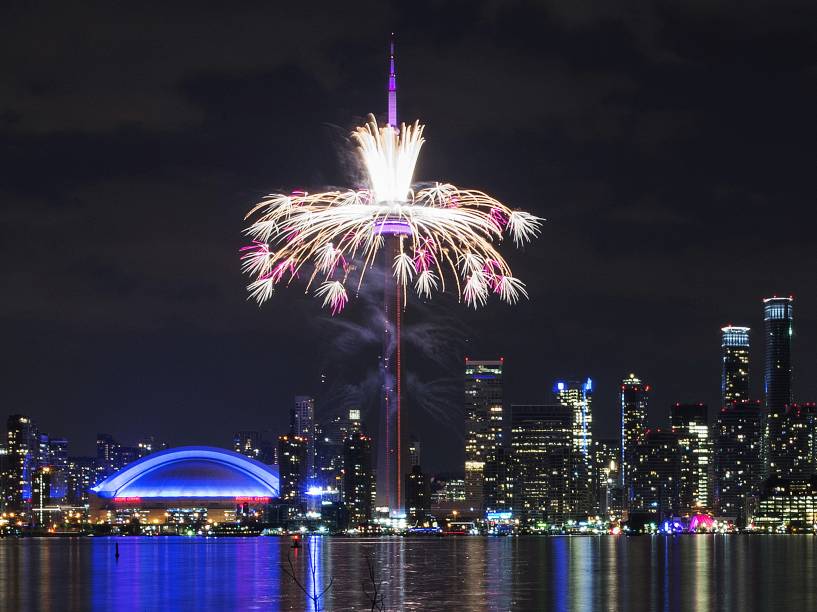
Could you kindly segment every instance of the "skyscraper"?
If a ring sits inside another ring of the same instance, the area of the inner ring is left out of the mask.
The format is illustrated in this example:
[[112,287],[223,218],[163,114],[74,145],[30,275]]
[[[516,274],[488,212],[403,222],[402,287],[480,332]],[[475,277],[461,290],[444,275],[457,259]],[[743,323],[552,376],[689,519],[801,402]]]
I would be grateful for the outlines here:
[[306,493],[306,440],[293,434],[279,436],[279,496],[281,500],[286,502],[294,508],[299,507]]
[[503,418],[503,360],[465,360],[465,470],[466,503],[476,511],[482,510],[484,503],[485,467],[487,462],[496,460],[496,451],[503,443],[502,435],[504,423]]
[[620,475],[624,498],[623,503],[626,508],[633,495],[632,482],[632,476],[636,459],[635,454],[638,445],[642,444],[645,432],[650,385],[644,383],[632,373],[621,382],[621,440]]
[[300,437],[306,440],[306,468],[307,480],[312,483],[315,479],[315,403],[314,398],[307,396],[296,396],[294,399],[294,404],[291,414],[291,432]]
[[543,524],[561,524],[574,514],[571,505],[571,458],[573,451],[573,430],[574,416],[571,406],[559,405],[513,405],[511,409],[511,450],[514,472],[514,509],[524,526],[534,529]]
[[783,452],[782,443],[782,430],[786,407],[792,403],[792,379],[791,346],[793,330],[793,297],[774,297],[764,299],[764,318],[766,339],[764,385],[767,414],[767,474],[772,475],[781,475],[779,463]]
[[366,523],[372,516],[372,504],[374,481],[372,466],[372,439],[360,431],[354,431],[346,438],[344,444],[344,475],[343,498],[348,510],[350,526],[357,527]]
[[721,385],[722,407],[738,402],[749,400],[749,351],[750,347],[749,338],[750,328],[730,325],[722,328],[722,381]]
[[788,408],[784,417],[782,429],[781,454],[779,458],[779,474],[787,478],[796,478],[801,479],[808,478],[817,472],[817,404],[811,403],[791,404]]
[[642,443],[637,447],[632,478],[633,497],[630,506],[631,510],[643,511],[655,514],[657,518],[668,516],[678,516],[680,504],[681,462],[681,448],[678,434],[661,428],[646,430]]
[[26,416],[17,414],[9,416],[7,420],[7,440],[8,468],[6,474],[6,504],[9,509],[16,512],[21,512],[30,509],[32,490],[32,479],[37,466],[37,460],[39,449],[39,442],[35,427],[30,418]]
[[571,465],[571,491],[570,510],[576,519],[596,512],[594,468],[592,425],[592,380],[588,377],[585,382],[557,380],[553,388],[557,401],[561,404],[570,408],[573,415]]
[[419,465],[414,465],[410,473],[406,475],[406,481],[405,485],[406,495],[406,513],[410,524],[421,524],[429,513],[431,508],[430,491],[430,484],[428,476],[423,473]]
[[716,514],[725,517],[734,517],[736,524],[740,527],[746,527],[748,517],[752,514],[762,482],[764,469],[763,462],[763,438],[765,427],[764,411],[760,401],[732,402],[722,408],[717,417],[714,432],[714,492]]
[[704,404],[682,404],[678,403],[671,407],[671,421],[672,431],[677,434],[681,452],[680,457],[681,463],[680,506],[682,513],[693,514],[711,509],[711,496],[712,446],[708,422],[708,407]]

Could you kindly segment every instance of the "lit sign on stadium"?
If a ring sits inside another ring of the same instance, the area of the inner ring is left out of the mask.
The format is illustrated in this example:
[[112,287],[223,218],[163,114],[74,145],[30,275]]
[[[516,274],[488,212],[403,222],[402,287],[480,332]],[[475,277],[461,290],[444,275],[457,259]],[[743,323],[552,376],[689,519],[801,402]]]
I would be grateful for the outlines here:
[[124,497],[114,497],[114,503],[137,503],[141,502],[141,497],[133,496],[126,496]]
[[238,503],[269,503],[271,499],[270,497],[260,496],[237,496],[234,500]]

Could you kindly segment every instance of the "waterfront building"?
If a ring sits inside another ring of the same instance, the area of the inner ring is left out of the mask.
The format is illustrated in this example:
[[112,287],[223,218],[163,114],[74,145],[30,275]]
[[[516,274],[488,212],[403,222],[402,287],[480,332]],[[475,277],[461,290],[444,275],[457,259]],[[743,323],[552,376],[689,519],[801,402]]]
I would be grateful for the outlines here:
[[597,484],[597,505],[601,516],[621,517],[623,510],[623,499],[620,474],[621,469],[620,458],[621,442],[616,439],[596,439],[594,443],[594,466],[595,474],[594,479]]
[[37,460],[39,453],[39,441],[35,427],[32,421],[28,416],[16,414],[8,416],[7,423],[7,440],[8,466],[5,476],[6,509],[16,512],[24,512],[30,510],[32,491],[32,479],[38,464]]
[[715,511],[719,517],[732,518],[738,527],[745,527],[755,509],[764,473],[763,450],[763,437],[765,429],[765,412],[760,401],[745,401],[732,403],[722,408],[718,414],[714,430],[714,455]]
[[191,446],[170,449],[153,453],[119,470],[91,489],[90,503],[93,520],[123,525],[135,520],[146,528],[165,532],[167,525],[195,525],[197,529],[207,530],[210,521],[215,524],[234,521],[237,514],[251,515],[279,496],[279,477],[271,467],[232,451],[213,447]]
[[296,396],[294,399],[294,405],[291,411],[290,418],[290,431],[302,438],[306,441],[306,468],[307,482],[314,483],[316,477],[315,464],[315,399],[309,396]]
[[813,403],[791,404],[787,409],[783,421],[782,429],[781,452],[779,459],[779,471],[786,478],[808,478],[817,471],[817,405]]
[[633,497],[631,501],[631,510],[654,514],[657,520],[667,516],[678,516],[680,508],[681,460],[681,448],[678,434],[667,429],[654,428],[646,430],[642,443],[637,447],[635,455],[636,459],[632,476]]
[[721,329],[722,361],[721,408],[737,402],[749,400],[749,357],[750,345],[749,336],[750,328],[729,325]]
[[500,512],[512,509],[513,505],[513,458],[509,449],[504,446],[497,446],[493,451],[484,467],[483,508],[488,512]]
[[344,471],[343,500],[347,508],[350,527],[359,527],[367,523],[372,517],[372,505],[375,483],[372,461],[372,439],[361,431],[356,431],[349,434],[344,442]]
[[306,460],[307,444],[305,439],[292,433],[279,437],[279,461],[280,499],[285,503],[290,504],[294,511],[299,510],[307,490],[307,477]]
[[465,391],[464,411],[465,417],[465,492],[467,505],[477,511],[484,509],[485,485],[485,466],[488,461],[496,461],[496,450],[504,444],[503,435],[504,420],[503,415],[503,360],[472,360],[466,358],[464,383]]
[[757,528],[766,529],[788,528],[793,531],[797,530],[812,533],[817,522],[817,476],[812,476],[808,478],[784,478],[777,476],[772,476],[764,483],[757,510],[752,519],[752,525]]
[[571,472],[573,448],[573,434],[574,416],[572,407],[561,404],[551,405],[513,405],[511,409],[511,447],[514,469],[514,511],[524,526],[531,529],[542,529],[546,525],[561,524],[577,515],[576,509],[571,506]]
[[638,446],[643,443],[643,439],[646,428],[646,422],[650,385],[644,383],[632,372],[628,377],[624,378],[621,384],[621,440],[620,471],[621,485],[623,489],[624,505],[628,507],[633,495],[632,476],[636,460],[635,453]]
[[708,421],[708,407],[704,404],[683,404],[677,403],[671,409],[671,427],[673,432],[677,434],[680,447],[681,471],[680,497],[681,513],[690,515],[707,512],[712,509],[711,499],[713,462],[712,453],[712,444]]
[[767,417],[767,475],[785,475],[781,470],[781,461],[785,464],[783,442],[783,424],[787,406],[792,403],[792,375],[791,346],[793,331],[793,297],[775,297],[764,299],[764,319],[766,336],[764,382]]
[[429,514],[431,509],[430,488],[429,477],[423,473],[419,465],[413,465],[410,473],[406,475],[405,481],[406,501],[406,510],[408,523],[411,525],[421,524]]
[[102,480],[119,469],[117,466],[117,453],[119,445],[111,434],[104,433],[97,433],[96,440],[96,454],[97,482]]
[[67,462],[66,477],[66,498],[69,505],[76,507],[83,507],[88,505],[89,499],[89,491],[96,481],[96,460],[92,457],[69,457]]
[[597,510],[595,495],[596,484],[594,478],[594,469],[592,425],[592,397],[593,387],[591,378],[582,381],[573,381],[559,380],[555,382],[553,389],[557,402],[570,408],[573,416],[570,479],[570,513],[572,517],[580,518],[595,514]]

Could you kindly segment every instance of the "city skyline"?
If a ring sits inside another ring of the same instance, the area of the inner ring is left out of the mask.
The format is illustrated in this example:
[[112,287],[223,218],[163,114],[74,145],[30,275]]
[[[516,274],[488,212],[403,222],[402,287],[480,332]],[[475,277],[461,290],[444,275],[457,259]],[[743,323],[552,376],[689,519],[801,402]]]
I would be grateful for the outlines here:
[[[740,389],[731,401],[739,403],[749,401],[759,401],[766,407],[766,394],[762,391],[754,396],[756,384],[749,387],[749,380],[759,378],[765,380],[768,367],[767,361],[770,357],[764,339],[760,346],[754,345],[749,353],[741,353],[739,358],[734,358],[736,345],[741,350],[748,347],[751,327],[736,326],[730,323],[720,329],[720,345],[721,365],[720,369],[721,391],[719,402],[715,404],[704,402],[676,400],[665,406],[656,406],[653,400],[645,402],[647,410],[644,421],[647,426],[660,427],[668,426],[673,408],[678,405],[710,405],[709,423],[714,426],[716,418],[716,410],[729,405],[729,399],[723,395],[729,369],[736,371],[731,376],[740,378],[738,385]],[[338,407],[315,406],[316,398],[302,390],[290,399],[290,405],[285,411],[286,421],[277,428],[272,421],[250,423],[244,428],[213,444],[219,447],[240,449],[235,436],[244,433],[260,436],[275,440],[278,434],[288,432],[300,434],[317,426],[329,424],[333,418],[344,415],[350,408],[361,410],[357,405]],[[502,404],[506,411],[514,404],[550,403],[559,400],[565,389],[575,389],[588,394],[588,398],[595,396],[597,385],[590,376],[584,382],[572,380],[570,376],[554,377],[549,378],[556,381],[546,385],[547,389],[540,396],[517,401],[505,398]],[[615,421],[612,429],[609,413],[599,415],[596,408],[589,412],[591,425],[594,418],[601,416],[604,427],[600,432],[590,436],[601,438],[622,437],[621,393],[629,380],[640,386],[641,381],[631,372],[614,389],[616,394]],[[784,322],[786,364],[798,360],[793,356],[793,347],[797,347],[798,342],[791,342],[795,335],[791,320],[787,317]],[[762,315],[768,317],[769,303],[781,302],[788,304],[786,313],[792,312],[793,296],[761,299]],[[500,367],[500,372],[505,372],[505,357],[493,360],[487,354],[482,361],[467,357],[464,362],[479,364],[495,364]],[[115,437],[140,446],[146,432],[137,432]],[[435,473],[455,473],[461,469],[455,465],[432,468]],[[466,411],[466,426],[461,427],[454,423],[453,429],[458,429],[465,441],[468,436],[467,415]],[[377,430],[377,414],[362,418],[368,423],[371,418],[370,426],[373,432]],[[500,391],[500,398],[504,393],[514,397],[518,397],[509,386],[499,383],[504,391]],[[795,396],[793,404],[809,403],[811,397]],[[73,444],[71,455],[84,456],[93,453],[75,450],[78,445]],[[788,378],[785,393],[793,394],[796,387]],[[508,412],[503,432],[506,442],[509,435],[507,421],[512,415]],[[414,415],[415,426],[423,422],[426,415]],[[48,426],[47,431],[62,435],[61,429]],[[648,394],[652,399],[653,385],[645,381]],[[413,430],[409,435],[422,442]],[[781,349],[773,349],[772,354],[779,354]],[[746,387],[750,389],[748,396],[744,396]],[[98,451],[99,439],[94,439]],[[164,445],[169,443],[161,436]],[[747,375],[751,369],[753,376]],[[574,431],[574,439],[579,435]],[[576,416],[577,423],[581,417]],[[567,403],[574,400],[566,399]],[[33,417],[34,422],[40,421]],[[434,456],[433,448],[430,454]]]
[[[59,32],[83,32],[100,20],[57,5],[36,31],[57,46],[52,57],[38,54],[25,9],[10,17],[8,38],[29,62],[9,65],[10,91],[0,134],[6,144],[8,238],[2,266],[9,285],[3,313],[8,329],[2,404],[39,420],[85,449],[93,447],[93,423],[101,419],[116,437],[126,438],[132,415],[156,424],[156,433],[171,443],[229,444],[217,423],[228,412],[239,427],[281,428],[294,394],[312,393],[319,405],[351,384],[362,389],[368,372],[328,367],[348,357],[335,343],[339,330],[316,317],[321,308],[293,292],[260,311],[245,300],[235,255],[243,242],[239,220],[248,203],[277,187],[319,188],[350,183],[347,134],[371,110],[383,109],[388,32],[396,31],[400,50],[401,116],[426,121],[435,138],[417,170],[419,179],[445,175],[461,184],[479,184],[509,203],[547,218],[542,238],[511,262],[528,282],[532,299],[512,309],[493,304],[483,313],[457,312],[456,358],[447,355],[430,380],[459,380],[460,356],[505,356],[509,403],[544,401],[552,379],[590,374],[596,384],[593,427],[608,437],[617,431],[617,383],[632,370],[653,385],[650,420],[657,420],[676,401],[717,405],[721,386],[711,367],[719,342],[713,331],[729,323],[763,329],[756,302],[773,294],[794,294],[803,305],[817,303],[817,290],[810,281],[811,186],[807,178],[816,143],[809,38],[788,35],[805,22],[779,10],[769,19],[742,14],[735,39],[726,41],[704,24],[710,19],[731,19],[725,7],[689,7],[639,20],[626,8],[507,7],[498,13],[481,4],[466,15],[439,5],[415,11],[386,7],[369,15],[373,26],[349,48],[345,27],[310,27],[312,45],[301,53],[284,52],[307,18],[256,6],[234,16],[259,36],[243,36],[228,56],[201,42],[199,31],[217,31],[226,20],[209,12],[193,25],[178,11],[165,15],[176,35],[136,28],[128,19],[107,23],[113,53],[99,53],[103,45],[68,46]],[[461,460],[443,442],[458,431],[455,420],[422,429],[429,463],[454,468]],[[799,309],[793,359],[807,371],[814,363],[807,347],[817,344],[817,310]],[[817,398],[817,382],[806,376],[794,379],[798,395]],[[754,359],[751,397],[760,397],[763,375]],[[328,9],[337,26],[355,23],[351,13]],[[429,393],[458,406],[456,393],[435,387]],[[345,322],[366,328],[366,313],[350,311]],[[59,258],[29,245],[32,237],[59,250]],[[181,252],[189,247],[200,257],[195,274]],[[467,24],[453,32],[426,27],[429,22]],[[171,63],[143,51],[166,46]],[[645,23],[660,24],[666,35],[656,40]],[[775,65],[787,66],[784,83],[773,77]],[[422,361],[420,353],[405,362],[408,373]],[[263,41],[267,36],[282,43],[273,51]]]

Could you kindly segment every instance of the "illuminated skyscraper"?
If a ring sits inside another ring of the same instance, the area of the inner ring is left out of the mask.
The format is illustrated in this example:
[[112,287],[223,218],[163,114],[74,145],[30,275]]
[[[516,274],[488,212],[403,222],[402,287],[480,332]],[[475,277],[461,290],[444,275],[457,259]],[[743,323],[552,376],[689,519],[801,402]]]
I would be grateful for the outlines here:
[[711,496],[712,446],[708,422],[708,409],[706,404],[675,404],[671,410],[671,419],[672,431],[678,435],[678,440],[681,450],[681,473],[680,496],[681,511],[687,515],[711,510]]
[[658,428],[646,430],[642,443],[637,447],[632,478],[633,495],[630,505],[631,510],[643,511],[655,514],[657,519],[668,516],[678,516],[680,505],[681,463],[681,450],[678,433]]
[[571,491],[571,472],[573,449],[573,428],[574,416],[571,406],[559,405],[512,405],[511,410],[511,451],[514,473],[513,511],[519,516],[522,525],[534,530],[545,524],[560,524],[574,516]]
[[405,489],[406,491],[406,513],[410,524],[422,524],[430,512],[431,508],[430,489],[430,484],[428,476],[423,473],[419,465],[413,465],[410,473],[406,475]]
[[298,509],[305,496],[307,487],[306,472],[306,440],[293,434],[279,436],[279,483],[280,491],[279,496],[281,500],[291,505],[294,509]]
[[592,380],[588,377],[585,382],[557,380],[553,388],[557,401],[561,404],[570,408],[573,415],[571,465],[571,490],[570,511],[573,517],[580,518],[596,512],[594,468],[592,425]]
[[312,483],[316,478],[315,467],[315,403],[314,398],[307,396],[296,396],[294,400],[294,406],[291,412],[291,420],[290,429],[292,433],[306,440],[307,447],[306,452],[306,460],[307,464],[306,468],[307,480]]
[[793,330],[793,297],[775,297],[764,299],[764,314],[766,341],[764,386],[767,414],[767,475],[784,475],[780,470],[780,462],[783,452],[782,444],[783,422],[787,406],[792,403],[792,379],[791,346]]
[[344,475],[343,496],[349,515],[349,523],[351,527],[357,527],[365,523],[372,518],[372,502],[374,490],[374,478],[372,466],[372,439],[359,431],[354,431],[344,441]]
[[714,431],[714,466],[715,484],[714,488],[715,510],[719,516],[733,517],[739,527],[746,527],[747,519],[751,515],[760,491],[764,470],[762,453],[765,424],[764,411],[760,401],[751,402],[733,402],[722,408],[718,415]]
[[790,404],[783,419],[781,449],[781,455],[779,459],[779,473],[786,478],[808,478],[817,472],[817,404],[812,403]]
[[722,382],[721,386],[722,396],[722,407],[738,402],[749,400],[749,352],[750,348],[749,337],[750,328],[733,326],[730,325],[722,328]]
[[496,450],[503,445],[502,435],[504,423],[503,416],[503,360],[474,360],[466,359],[465,364],[465,470],[466,504],[477,511],[482,510],[484,505],[485,467],[487,462],[496,460]]
[[626,507],[633,495],[632,482],[632,477],[635,461],[635,453],[639,444],[643,443],[643,439],[646,429],[646,422],[650,385],[644,383],[632,373],[621,382],[621,452],[620,461],[621,465],[620,476],[623,489],[623,503]]
[[39,442],[35,427],[29,417],[22,415],[9,415],[7,422],[7,442],[8,464],[6,475],[6,505],[9,510],[20,512],[30,509],[32,490],[32,481],[37,465]]
[[596,439],[595,444],[594,459],[595,481],[597,485],[597,495],[599,512],[600,516],[622,517],[622,492],[620,472],[621,468],[620,459],[621,443],[616,439]]

